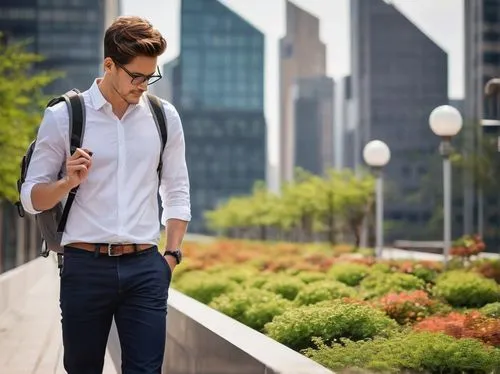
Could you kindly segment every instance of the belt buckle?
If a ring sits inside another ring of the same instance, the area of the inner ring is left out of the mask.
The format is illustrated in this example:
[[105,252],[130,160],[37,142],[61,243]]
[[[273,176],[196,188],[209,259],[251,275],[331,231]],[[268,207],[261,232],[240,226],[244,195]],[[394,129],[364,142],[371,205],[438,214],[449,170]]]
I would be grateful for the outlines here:
[[112,248],[114,244],[110,243],[108,244],[108,248],[107,252],[108,256],[113,257],[117,257],[122,255],[124,253],[112,253]]

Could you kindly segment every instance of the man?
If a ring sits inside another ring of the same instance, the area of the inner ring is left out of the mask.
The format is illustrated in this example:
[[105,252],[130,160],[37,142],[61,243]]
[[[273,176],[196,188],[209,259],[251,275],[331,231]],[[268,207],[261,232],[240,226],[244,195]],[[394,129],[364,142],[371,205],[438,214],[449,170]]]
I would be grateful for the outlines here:
[[[180,118],[175,108],[168,102],[162,101],[168,125],[168,139],[163,153],[160,192],[164,208],[162,223],[166,224],[167,244],[159,251],[157,246],[160,232],[157,194],[159,185],[157,169],[160,161],[161,139],[144,94],[148,85],[160,78],[156,59],[166,50],[166,41],[150,23],[138,17],[120,17],[107,29],[104,40],[104,77],[96,79],[91,87],[83,93],[86,113],[85,129],[81,147],[71,155],[69,148],[69,120],[64,102],[46,109],[21,195],[22,204],[28,212],[34,214],[53,207],[66,196],[73,187],[79,186],[62,238],[64,249],[64,264],[61,274],[60,304],[61,308],[64,351],[64,367],[69,374],[102,374],[108,334],[114,316],[121,344],[123,374],[160,374],[165,345],[166,303],[173,270],[179,261],[179,250],[190,218],[189,181],[185,158],[185,142]],[[67,172],[61,180],[57,177],[62,164]]]

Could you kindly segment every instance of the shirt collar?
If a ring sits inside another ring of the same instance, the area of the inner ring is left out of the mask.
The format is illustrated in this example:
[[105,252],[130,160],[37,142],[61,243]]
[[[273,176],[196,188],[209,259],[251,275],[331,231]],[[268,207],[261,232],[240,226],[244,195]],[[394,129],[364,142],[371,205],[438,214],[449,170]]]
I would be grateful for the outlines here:
[[[108,104],[107,100],[104,97],[98,86],[102,78],[96,78],[93,83],[89,90],[89,92],[92,104],[95,110],[99,110],[106,104]],[[131,111],[137,107],[146,107],[145,99],[144,95],[148,94],[145,92],[141,97],[138,104],[133,104],[129,105]]]
[[89,90],[89,92],[92,104],[94,108],[94,109],[99,110],[107,103],[98,86],[99,81],[100,82],[102,78],[99,78],[95,79],[92,85]]

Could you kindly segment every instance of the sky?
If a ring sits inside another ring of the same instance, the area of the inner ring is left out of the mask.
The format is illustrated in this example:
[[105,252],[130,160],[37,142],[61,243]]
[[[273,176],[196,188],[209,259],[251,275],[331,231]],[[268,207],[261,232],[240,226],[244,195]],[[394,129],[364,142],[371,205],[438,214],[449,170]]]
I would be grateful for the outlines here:
[[[453,99],[462,98],[464,94],[464,64],[463,59],[464,49],[463,0],[386,0],[391,2],[407,17],[444,50],[448,53],[449,72],[448,70],[449,96]],[[269,130],[269,146],[273,149],[277,149],[279,112],[278,69],[278,40],[284,35],[285,27],[284,13],[285,9],[285,0],[219,0],[240,15],[264,33],[266,37],[265,66],[265,112]],[[321,23],[320,37],[327,46],[327,74],[336,79],[350,74],[349,0],[292,0],[292,2],[320,19]],[[168,45],[167,50],[159,59],[160,65],[179,55],[180,40],[179,35],[180,27],[179,22],[180,0],[122,0],[122,14],[142,16],[150,20],[162,33],[166,37]],[[274,165],[277,161],[277,152],[271,152],[269,162]]]

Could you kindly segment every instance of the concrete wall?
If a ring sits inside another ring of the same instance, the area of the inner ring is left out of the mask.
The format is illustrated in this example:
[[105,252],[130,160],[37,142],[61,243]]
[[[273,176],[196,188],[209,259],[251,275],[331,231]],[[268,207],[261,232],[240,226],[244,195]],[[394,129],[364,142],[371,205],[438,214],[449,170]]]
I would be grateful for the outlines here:
[[41,241],[36,223],[34,217],[27,214],[23,219],[18,216],[17,208],[14,205],[7,202],[0,202],[0,274],[10,270],[29,261],[38,257],[39,250],[41,247]]
[[[171,288],[168,302],[167,337],[163,374],[260,374],[326,374],[331,372],[313,361],[266,336],[176,291]],[[113,324],[108,344],[108,350],[117,368],[120,368],[120,349],[116,328]]]
[[41,257],[19,266],[5,273],[0,275],[0,316],[8,308],[14,307],[19,303],[23,302],[32,288],[48,271],[53,270],[55,263],[51,265],[51,261],[55,261],[55,258],[44,258]]

